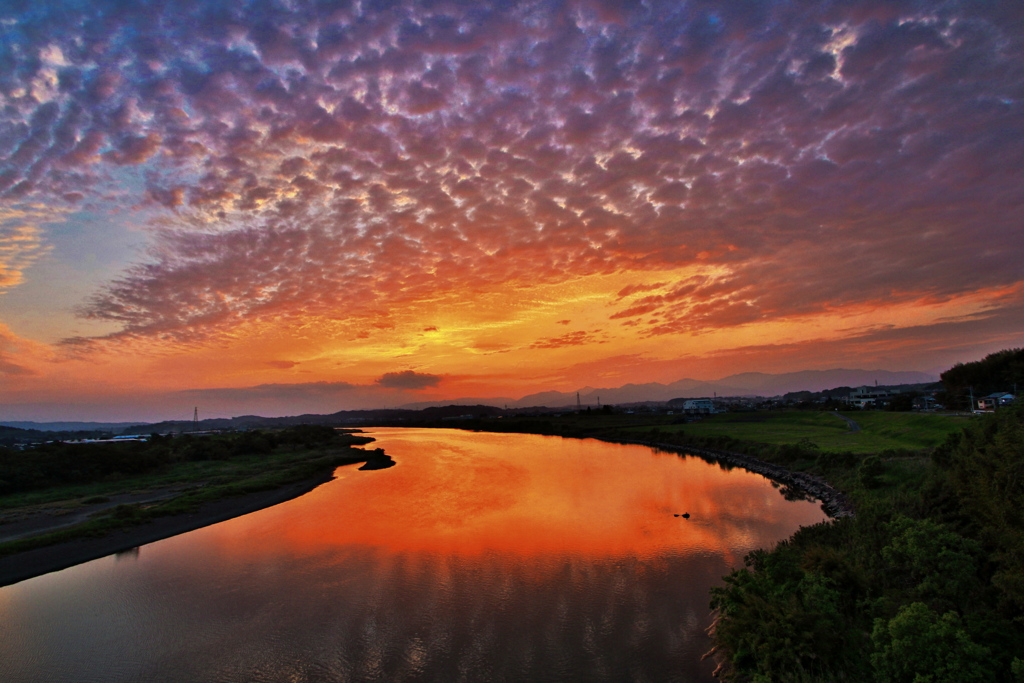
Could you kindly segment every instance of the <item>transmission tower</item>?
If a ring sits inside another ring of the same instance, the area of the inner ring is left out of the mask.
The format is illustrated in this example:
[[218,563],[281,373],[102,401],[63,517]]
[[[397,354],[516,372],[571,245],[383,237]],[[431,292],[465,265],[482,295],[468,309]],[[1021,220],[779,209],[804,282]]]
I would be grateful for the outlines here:
[[193,427],[192,431],[195,432],[199,431],[198,409],[196,406],[194,409],[193,422],[192,427]]

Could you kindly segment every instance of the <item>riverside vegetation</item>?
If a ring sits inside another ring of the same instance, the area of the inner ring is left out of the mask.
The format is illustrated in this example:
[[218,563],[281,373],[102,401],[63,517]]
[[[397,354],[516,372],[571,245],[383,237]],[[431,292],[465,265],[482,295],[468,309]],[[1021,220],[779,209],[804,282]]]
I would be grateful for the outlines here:
[[790,471],[819,476],[848,494],[857,514],[803,529],[771,550],[754,551],[710,598],[717,617],[712,630],[723,679],[754,682],[877,681],[884,683],[970,683],[978,680],[1024,683],[1024,402],[989,415],[972,417],[851,411],[862,431],[853,433],[834,414],[797,411],[727,414],[684,425],[670,423],[670,418],[600,413],[477,421],[459,426],[490,431],[522,431],[618,441],[640,441],[680,450],[741,453]]
[[[719,613],[714,632],[727,672],[738,681],[856,681],[958,683],[978,681],[1024,681],[1024,515],[1024,403],[977,419],[924,456],[885,453],[857,458],[842,454],[819,453],[814,463],[855,500],[857,516],[803,529],[771,551],[757,551],[746,557],[746,566],[726,577],[726,585],[713,591],[712,606]],[[810,448],[795,458],[808,462]]]
[[0,448],[0,513],[45,509],[52,513],[69,513],[80,507],[101,506],[120,493],[161,490],[167,493],[158,503],[110,505],[82,523],[0,544],[0,557],[77,538],[102,536],[116,530],[129,528],[159,517],[194,512],[205,503],[271,489],[329,474],[337,466],[383,456],[379,452],[352,448],[373,441],[369,438],[317,425],[302,425],[274,431],[213,435],[151,436],[149,440],[106,443],[48,443],[23,451]]
[[[677,417],[595,411],[569,415],[450,421],[414,425],[597,438],[612,441],[640,441],[674,449],[741,453],[779,468],[821,477],[849,495],[857,514],[803,529],[771,550],[754,551],[710,598],[717,617],[712,629],[723,679],[754,682],[879,681],[886,683],[953,683],[981,681],[1024,683],[1024,401],[990,415],[970,417],[900,413],[850,412],[862,430],[856,433],[830,412],[780,411],[720,415],[690,424],[679,424]],[[329,458],[345,459],[344,449],[318,443],[313,432],[302,429],[282,436],[238,435],[239,441],[175,439],[173,444],[154,442],[158,455],[141,459],[137,475],[127,464],[85,468],[84,450],[77,452],[81,461],[39,460],[39,471],[18,473],[13,454],[0,451],[0,508],[124,490],[135,475],[152,487],[206,479],[214,487],[170,501],[171,506],[194,504],[189,496],[218,495],[245,486],[277,486],[262,477],[299,478],[297,472],[321,471]],[[942,376],[950,399],[989,380],[996,389],[1019,377],[1024,351],[1013,349],[971,364],[957,366]],[[102,524],[120,524],[150,510],[115,511]],[[281,474],[265,474],[268,464],[279,462]],[[227,471],[244,464],[246,475]],[[93,483],[67,483],[92,477]],[[0,553],[15,551],[7,543]]]
[[[986,681],[1024,682],[1024,401],[991,414],[973,417],[963,430],[949,434],[941,444],[915,453],[887,451],[858,457],[851,453],[817,452],[810,441],[761,453],[801,469],[816,468],[855,499],[857,516],[803,529],[771,551],[756,551],[712,593],[712,606],[719,613],[714,632],[728,677],[762,683],[769,681],[879,681],[883,683],[968,683]],[[1012,349],[991,354],[981,361],[957,365],[942,375],[947,404],[958,402],[967,391],[998,391],[1024,380],[1024,350]]]

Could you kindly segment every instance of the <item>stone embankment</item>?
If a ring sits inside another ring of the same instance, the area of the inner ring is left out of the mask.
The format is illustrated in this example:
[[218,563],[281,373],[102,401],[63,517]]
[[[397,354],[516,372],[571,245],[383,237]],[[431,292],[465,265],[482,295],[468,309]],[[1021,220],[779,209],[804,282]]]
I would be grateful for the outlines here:
[[852,503],[844,494],[819,477],[801,472],[794,472],[782,466],[766,462],[752,456],[734,452],[721,450],[645,441],[623,441],[619,443],[633,443],[657,448],[664,451],[691,454],[739,467],[762,475],[789,488],[803,492],[821,501],[823,509],[827,515],[835,519],[854,516],[854,509]]

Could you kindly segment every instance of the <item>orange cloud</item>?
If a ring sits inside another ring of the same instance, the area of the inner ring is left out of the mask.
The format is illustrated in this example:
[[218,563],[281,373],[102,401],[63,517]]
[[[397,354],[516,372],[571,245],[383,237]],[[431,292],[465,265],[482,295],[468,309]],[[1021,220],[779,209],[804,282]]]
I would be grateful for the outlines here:
[[[482,386],[505,395],[539,390],[542,382],[589,382],[582,372],[614,374],[608,359],[645,359],[630,370],[646,377],[675,368],[707,376],[724,364],[781,363],[762,349],[782,349],[789,366],[825,362],[816,349],[842,350],[831,362],[927,363],[1017,340],[1024,326],[1017,315],[1024,244],[1019,238],[1024,166],[1018,11],[1003,3],[948,7],[938,14],[908,5],[873,14],[859,5],[675,6],[480,2],[472,10],[403,2],[386,9],[368,2],[330,13],[300,5],[265,5],[237,17],[204,0],[187,16],[158,8],[109,20],[100,4],[18,11],[0,114],[0,291],[10,329],[21,329],[16,310],[52,306],[32,285],[58,271],[76,295],[82,328],[62,323],[61,372],[42,354],[7,353],[4,367],[38,372],[33,397],[111,392],[235,389],[273,384],[283,370],[307,373],[312,381],[374,388],[365,401],[407,389],[435,396]],[[69,211],[101,216],[118,213],[141,245],[120,263],[87,264]],[[428,368],[401,385],[395,367]]]

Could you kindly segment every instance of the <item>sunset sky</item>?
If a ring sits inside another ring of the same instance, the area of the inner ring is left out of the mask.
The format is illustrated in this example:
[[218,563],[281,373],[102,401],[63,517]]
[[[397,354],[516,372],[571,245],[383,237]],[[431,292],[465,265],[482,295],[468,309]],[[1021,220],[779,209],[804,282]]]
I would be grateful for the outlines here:
[[944,2],[660,2],[387,2],[168,0],[7,0],[0,4],[0,420],[187,420],[197,404],[203,417],[333,411],[463,397],[519,397],[536,391],[839,367],[933,372],[1024,342],[1024,8],[1020,0]]

